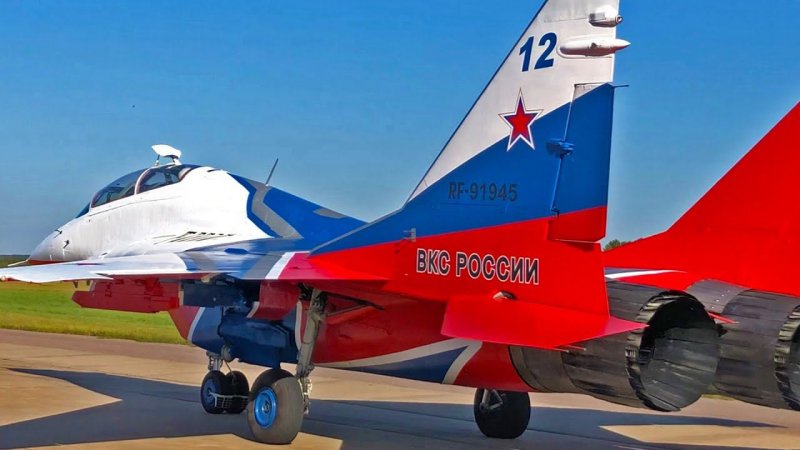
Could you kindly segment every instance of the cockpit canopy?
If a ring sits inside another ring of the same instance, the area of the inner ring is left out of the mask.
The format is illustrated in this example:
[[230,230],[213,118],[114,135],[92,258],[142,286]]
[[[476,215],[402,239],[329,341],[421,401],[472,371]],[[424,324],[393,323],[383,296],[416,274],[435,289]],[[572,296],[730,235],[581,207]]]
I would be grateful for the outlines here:
[[200,166],[194,165],[181,165],[158,166],[133,172],[119,178],[97,192],[89,206],[82,211],[79,217],[89,211],[89,207],[93,208],[124,198],[137,194],[149,191],[180,182],[192,170]]

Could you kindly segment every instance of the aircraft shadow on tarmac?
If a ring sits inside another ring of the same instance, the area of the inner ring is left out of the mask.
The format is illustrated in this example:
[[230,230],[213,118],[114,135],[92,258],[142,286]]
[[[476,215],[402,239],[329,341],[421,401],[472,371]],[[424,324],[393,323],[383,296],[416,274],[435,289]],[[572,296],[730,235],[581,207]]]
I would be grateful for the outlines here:
[[[393,434],[394,438],[381,443],[381,448],[407,448],[410,443],[397,435],[405,435],[412,439],[436,438],[440,444],[451,442],[453,447],[534,448],[544,440],[549,442],[548,448],[564,439],[564,446],[568,448],[570,439],[587,438],[581,446],[608,448],[619,444],[641,446],[640,442],[606,430],[601,427],[615,425],[672,425],[771,426],[760,423],[720,419],[541,407],[533,409],[530,430],[520,439],[513,441],[486,440],[473,423],[471,405],[386,402],[313,400],[311,414],[304,423],[302,432],[342,440],[341,448],[345,450],[375,448],[375,432]],[[199,404],[197,388],[185,385],[91,372],[24,369],[11,369],[17,372],[60,379],[94,392],[116,398],[121,401],[86,409],[0,426],[0,449],[103,442],[152,438],[169,438],[223,434],[231,434],[251,440],[244,416],[212,416],[204,413]],[[648,448],[660,447],[647,443]]]

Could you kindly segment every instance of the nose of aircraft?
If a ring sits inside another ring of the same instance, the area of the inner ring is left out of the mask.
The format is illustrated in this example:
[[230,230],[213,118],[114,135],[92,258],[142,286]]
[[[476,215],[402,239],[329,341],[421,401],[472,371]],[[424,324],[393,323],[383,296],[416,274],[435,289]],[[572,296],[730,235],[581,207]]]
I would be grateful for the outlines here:
[[28,259],[29,263],[46,263],[61,262],[65,261],[64,250],[69,241],[64,238],[62,230],[56,230],[47,237],[40,243],[39,243],[31,253]]

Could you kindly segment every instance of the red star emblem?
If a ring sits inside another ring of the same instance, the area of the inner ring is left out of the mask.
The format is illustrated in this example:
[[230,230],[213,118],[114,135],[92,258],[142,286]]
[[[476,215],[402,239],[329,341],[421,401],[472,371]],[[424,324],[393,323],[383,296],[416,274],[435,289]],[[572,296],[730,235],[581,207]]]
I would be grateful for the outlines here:
[[508,144],[508,151],[512,148],[517,141],[521,139],[533,149],[535,149],[533,141],[531,127],[533,123],[543,110],[527,110],[521,90],[520,89],[515,111],[499,115],[507,124],[511,129]]

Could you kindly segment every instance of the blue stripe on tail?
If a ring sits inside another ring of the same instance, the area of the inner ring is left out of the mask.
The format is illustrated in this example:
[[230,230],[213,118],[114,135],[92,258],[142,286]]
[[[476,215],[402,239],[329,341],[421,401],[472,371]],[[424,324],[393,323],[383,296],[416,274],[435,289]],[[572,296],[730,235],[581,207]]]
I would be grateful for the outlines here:
[[521,139],[509,149],[507,136],[500,140],[439,180],[396,212],[358,229],[315,250],[319,253],[401,240],[412,228],[418,237],[486,227],[536,219],[607,205],[612,113],[614,87],[606,83],[590,91],[570,104],[564,105],[536,120],[532,126],[535,150]]

